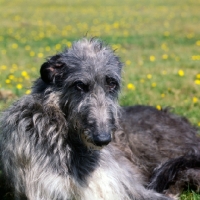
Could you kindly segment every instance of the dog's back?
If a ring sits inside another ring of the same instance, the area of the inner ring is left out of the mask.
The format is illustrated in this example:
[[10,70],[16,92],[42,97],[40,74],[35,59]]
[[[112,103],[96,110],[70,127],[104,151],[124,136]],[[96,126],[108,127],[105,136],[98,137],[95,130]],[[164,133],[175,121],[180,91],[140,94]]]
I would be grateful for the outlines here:
[[[160,180],[171,174],[170,183],[175,187],[171,187],[171,192],[178,193],[185,187],[187,188],[189,183],[197,189],[200,184],[200,179],[198,167],[199,167],[200,143],[200,139],[197,128],[191,125],[187,119],[171,113],[169,109],[158,110],[154,107],[137,105],[138,106],[124,107],[122,109],[120,123],[122,131],[116,133],[115,139],[121,148],[127,151],[132,162],[139,166],[142,171],[142,173],[146,178],[146,184],[150,183],[152,179],[152,175],[155,168],[168,161],[169,161],[168,165],[168,171],[162,172],[162,177],[160,174]],[[182,163],[192,163],[187,167]],[[172,173],[174,176],[175,170],[177,174],[172,179]],[[162,188],[161,184],[157,178],[158,184]],[[171,166],[169,160],[172,159]],[[163,191],[168,189],[164,187]],[[177,157],[177,161],[173,160]],[[166,179],[164,182],[170,181]],[[122,142],[124,146],[120,145]],[[169,168],[172,166],[173,164],[173,168]],[[153,176],[156,176],[155,172]],[[180,171],[178,170],[180,166]]]

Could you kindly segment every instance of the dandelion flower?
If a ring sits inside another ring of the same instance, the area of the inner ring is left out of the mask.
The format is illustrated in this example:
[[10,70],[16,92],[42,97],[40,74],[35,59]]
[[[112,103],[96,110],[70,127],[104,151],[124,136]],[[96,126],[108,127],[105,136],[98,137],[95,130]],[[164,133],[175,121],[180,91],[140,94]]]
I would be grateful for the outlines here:
[[113,25],[114,28],[117,29],[119,28],[119,23],[117,22],[116,21]]
[[157,85],[154,81],[151,85],[152,87],[156,87]]
[[192,99],[193,103],[197,103],[198,102],[198,98],[197,97],[193,97]]
[[135,86],[131,83],[130,82],[127,86],[128,89],[131,90],[135,90]]
[[35,52],[33,51],[31,51],[30,54],[31,57],[35,56]]
[[13,42],[12,47],[13,49],[17,49],[18,48],[18,44],[14,43]]
[[164,98],[165,96],[164,92],[163,94],[162,92],[161,97]]
[[168,48],[166,43],[163,43],[161,46],[162,49],[166,51],[168,51]]
[[193,55],[192,58],[192,60],[200,60],[200,55]]
[[56,44],[55,47],[56,50],[60,50],[61,48],[61,44]]
[[159,105],[157,105],[156,108],[157,110],[161,110],[163,108]]
[[27,77],[28,75],[29,74],[25,71],[22,71],[21,75],[24,77]]
[[23,86],[21,85],[23,84],[17,84],[16,87],[17,89],[21,90]]
[[194,37],[194,33],[189,33],[188,35],[187,33],[187,38],[190,39]]
[[150,79],[152,78],[152,75],[151,74],[147,74],[147,78]]
[[196,77],[198,79],[200,79],[200,74],[197,74]]
[[13,80],[15,78],[14,75],[12,75],[12,74],[7,77],[11,80]]
[[195,84],[197,85],[200,85],[200,80],[195,80]]
[[38,53],[38,57],[41,58],[43,58],[44,54],[43,56],[43,53]]
[[179,76],[182,77],[184,76],[184,71],[183,70],[179,70],[178,73]]
[[131,63],[130,59],[129,61],[128,59],[126,62],[126,65],[130,65]]
[[168,60],[168,55],[167,54],[163,54],[162,57],[162,59],[166,60],[167,58]]
[[199,46],[200,46],[200,40],[198,40],[197,42],[196,40],[196,45]]
[[167,37],[171,34],[170,33],[169,31],[165,31],[163,35],[166,37]]
[[2,65],[1,68],[1,70],[6,70],[7,68],[7,66],[6,65]]
[[31,93],[31,90],[27,90],[26,93],[27,95]]
[[9,79],[7,79],[5,80],[6,84],[12,83],[11,82],[11,80]]
[[46,51],[50,51],[52,49],[48,46],[46,46],[45,49]]
[[154,57],[156,56],[151,55],[149,58],[151,62],[154,62],[156,58]]
[[72,43],[68,41],[67,44],[67,45],[69,49],[72,45]]

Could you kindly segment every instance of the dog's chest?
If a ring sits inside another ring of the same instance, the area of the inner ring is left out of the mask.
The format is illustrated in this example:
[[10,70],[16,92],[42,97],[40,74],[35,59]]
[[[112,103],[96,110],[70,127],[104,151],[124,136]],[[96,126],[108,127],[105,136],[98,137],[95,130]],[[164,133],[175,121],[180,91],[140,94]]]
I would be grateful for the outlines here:
[[98,169],[97,169],[89,179],[88,181],[88,185],[85,187],[78,188],[80,189],[80,194],[81,198],[79,199],[84,200],[118,200],[119,198],[119,194],[120,188],[118,180],[113,177],[112,176],[107,170],[105,171],[100,168]]
[[131,199],[130,196],[130,189],[132,184],[133,179],[132,175],[129,174],[129,172],[125,171],[123,167],[119,165],[116,161],[112,160],[112,162],[107,161],[107,163],[103,162],[91,175],[88,179],[88,183],[86,187],[79,187],[78,191],[80,191],[79,195],[81,200],[119,200],[124,199],[128,200]]
[[113,173],[112,175],[108,170],[105,171],[100,168],[99,167],[89,179],[89,182],[87,187],[86,188],[82,188],[82,195],[81,199],[84,200],[115,200],[119,199],[119,196],[118,191],[120,191],[120,188],[118,180],[113,177]]

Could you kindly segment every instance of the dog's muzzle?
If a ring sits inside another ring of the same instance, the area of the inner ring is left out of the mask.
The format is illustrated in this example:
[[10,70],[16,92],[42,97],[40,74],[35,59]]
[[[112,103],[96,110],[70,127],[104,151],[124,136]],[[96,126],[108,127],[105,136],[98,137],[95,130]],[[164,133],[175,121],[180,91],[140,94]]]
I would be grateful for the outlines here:
[[110,143],[112,139],[112,135],[109,133],[103,133],[96,135],[91,135],[86,131],[82,133],[81,136],[82,139],[85,144],[89,149],[98,150],[102,149],[102,148]]
[[99,146],[103,146],[108,145],[111,141],[111,134],[107,133],[102,133],[104,134],[94,135],[93,137],[93,141],[95,145]]

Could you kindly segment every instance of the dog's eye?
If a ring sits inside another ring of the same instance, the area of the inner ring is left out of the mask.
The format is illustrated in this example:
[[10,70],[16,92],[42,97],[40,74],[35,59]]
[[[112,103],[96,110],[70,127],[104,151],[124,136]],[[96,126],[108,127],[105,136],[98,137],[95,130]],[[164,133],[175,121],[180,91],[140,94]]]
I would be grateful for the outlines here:
[[118,85],[116,80],[112,78],[107,78],[106,80],[108,89],[110,90],[108,91],[115,91],[113,90],[117,89]]
[[74,85],[76,89],[77,90],[87,92],[88,90],[88,86],[81,81],[78,81],[74,83]]

